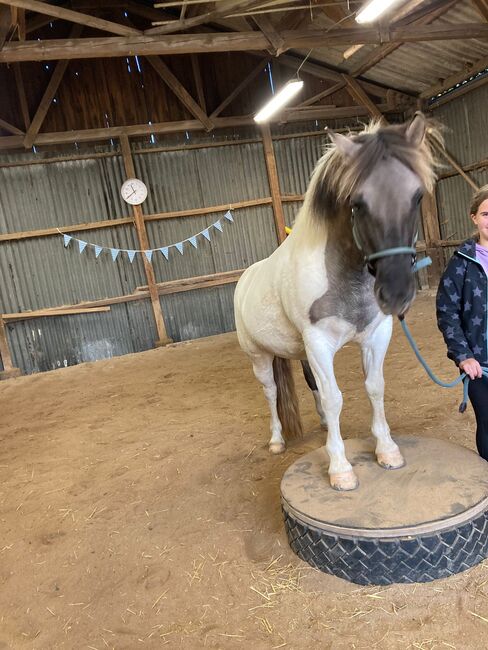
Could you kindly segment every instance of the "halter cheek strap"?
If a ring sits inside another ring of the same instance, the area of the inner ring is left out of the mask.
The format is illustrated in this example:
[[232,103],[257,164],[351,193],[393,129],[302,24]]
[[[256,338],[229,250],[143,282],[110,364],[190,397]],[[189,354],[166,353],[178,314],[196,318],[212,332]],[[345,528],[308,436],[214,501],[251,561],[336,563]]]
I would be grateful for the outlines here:
[[[368,255],[364,255],[364,263],[369,265],[372,261],[386,257],[403,254],[410,254],[412,257],[412,271],[416,272],[432,263],[431,259],[427,257],[417,262],[416,257],[417,252],[415,246],[418,236],[418,232],[417,232],[412,246],[405,246],[389,248],[378,251]],[[355,222],[354,213],[351,211],[351,216],[352,230],[354,241],[358,249],[364,254],[363,248],[360,241]]]

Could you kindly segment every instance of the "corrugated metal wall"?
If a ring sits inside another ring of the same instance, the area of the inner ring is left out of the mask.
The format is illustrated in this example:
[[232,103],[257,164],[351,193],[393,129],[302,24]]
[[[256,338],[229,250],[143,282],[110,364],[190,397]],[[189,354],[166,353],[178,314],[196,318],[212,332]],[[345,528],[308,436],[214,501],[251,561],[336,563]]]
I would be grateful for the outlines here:
[[[118,154],[105,157],[0,168],[0,233],[55,227],[130,216],[129,207],[120,199],[119,188],[125,177],[122,159]],[[114,264],[106,252],[96,259],[92,248],[80,255],[73,241],[66,250],[60,235],[0,243],[0,313],[10,313],[128,294],[146,282],[142,261],[136,256],[132,265],[121,255]],[[135,144],[134,160],[137,174],[146,181],[151,191],[143,207],[146,214],[226,204],[243,200],[270,196],[262,145],[254,143],[178,151],[148,152],[149,143]],[[38,319],[9,324],[7,328],[14,365],[29,373],[151,348],[157,336],[149,300],[111,306],[111,312]],[[186,246],[184,256],[174,252],[169,263],[160,254],[153,257],[156,280],[160,282],[242,268],[270,254],[277,244],[271,205],[235,210],[235,223],[226,225],[222,234],[214,230],[212,244],[201,238],[198,250]],[[234,327],[232,300],[234,284],[160,297],[169,336],[177,341],[229,331]],[[223,213],[147,222],[150,247],[156,247],[182,240],[215,221]],[[129,249],[139,247],[133,226],[126,225],[71,234],[82,239],[105,246]],[[37,158],[30,153],[2,155],[0,162],[21,162]],[[215,143],[215,138],[203,135],[201,141]],[[180,144],[182,139],[172,137],[170,144]],[[114,152],[111,148],[96,147],[97,151]],[[192,134],[191,144],[198,143],[198,137]]]
[[[458,163],[462,166],[478,162],[487,157],[488,153],[488,86],[484,85],[433,110],[434,117],[447,127],[445,135],[447,149]],[[461,176],[457,175],[438,181],[437,198],[440,217],[441,234],[443,239],[462,239],[469,236],[473,230],[473,225],[469,217],[468,210],[473,190]],[[488,183],[488,168],[468,172],[470,176],[479,186]],[[446,163],[445,172],[452,171],[451,167]],[[450,249],[445,249],[449,256]]]

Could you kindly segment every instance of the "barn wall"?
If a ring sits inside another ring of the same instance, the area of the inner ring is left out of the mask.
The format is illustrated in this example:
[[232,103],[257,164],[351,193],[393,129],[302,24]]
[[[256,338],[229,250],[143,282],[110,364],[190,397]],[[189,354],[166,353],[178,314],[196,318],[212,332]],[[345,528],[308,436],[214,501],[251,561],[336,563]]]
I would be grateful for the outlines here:
[[[130,216],[129,208],[120,198],[119,189],[125,175],[116,142],[106,145],[82,145],[83,159],[47,163],[48,158],[74,154],[75,148],[71,145],[46,152],[4,153],[0,156],[0,233],[10,233],[25,230],[57,227]],[[132,142],[136,174],[146,181],[150,196],[142,206],[145,214],[223,205],[270,196],[260,132],[251,128],[205,134],[173,134],[154,142],[145,137]],[[0,313],[18,312],[129,294],[146,282],[142,262],[137,256],[131,265],[124,255],[114,263],[107,252],[96,259],[92,249],[79,254],[73,242],[65,249],[60,235],[0,243]],[[26,374],[152,348],[157,336],[149,300],[112,305],[110,312],[37,319],[8,324],[7,328],[14,363]],[[215,232],[211,245],[203,241],[197,250],[187,246],[184,256],[174,253],[169,263],[159,254],[152,257],[157,282],[209,274],[243,268],[269,255],[278,245],[271,205],[265,205],[234,210],[235,223],[226,225],[222,234]],[[232,301],[234,284],[160,297],[169,336],[178,342],[234,329]],[[273,126],[274,145],[282,194],[301,194],[326,141],[323,122],[314,121],[306,124]],[[222,217],[222,212],[198,216],[146,222],[150,246],[154,248],[182,240]],[[75,237],[105,246],[129,249],[138,247],[134,229],[129,224],[110,228],[70,233]],[[300,203],[284,203],[287,224],[292,225]],[[163,147],[175,148],[186,143],[195,149],[158,151]],[[328,122],[333,129],[345,126],[345,120]],[[220,141],[227,146],[214,146]],[[354,128],[358,122],[348,121]]]
[[[463,166],[478,162],[487,158],[488,146],[488,114],[486,108],[488,101],[488,85],[484,85],[468,93],[441,106],[433,111],[434,117],[447,127],[445,135],[447,149],[459,164]],[[442,238],[458,240],[469,236],[473,229],[468,213],[468,208],[473,190],[461,176],[457,175],[438,181],[437,197]],[[479,186],[488,183],[488,166],[468,173]],[[444,172],[452,171],[447,163]],[[453,252],[446,248],[448,256]]]

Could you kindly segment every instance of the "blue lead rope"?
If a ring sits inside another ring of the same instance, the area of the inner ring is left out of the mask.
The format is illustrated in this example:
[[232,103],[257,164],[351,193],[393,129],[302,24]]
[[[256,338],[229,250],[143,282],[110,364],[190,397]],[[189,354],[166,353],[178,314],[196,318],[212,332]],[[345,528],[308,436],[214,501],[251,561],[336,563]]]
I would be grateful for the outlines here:
[[[438,385],[444,388],[451,388],[463,382],[463,400],[459,407],[459,412],[464,413],[467,407],[469,383],[471,378],[465,373],[463,373],[453,381],[449,382],[445,382],[439,379],[432,371],[421,355],[418,347],[415,342],[403,317],[399,317],[400,322],[403,330],[417,358],[431,379]],[[488,377],[488,368],[482,366],[483,376]]]
[[[459,407],[459,413],[465,413],[467,406],[470,377],[465,373],[463,373],[453,381],[449,382],[445,382],[441,380],[435,375],[421,355],[417,345],[411,334],[403,316],[398,316],[401,326],[417,358],[432,381],[444,388],[451,388],[463,382],[463,400]],[[431,264],[432,261],[430,257],[426,257],[413,265],[413,273]],[[484,377],[488,378],[488,367],[482,367],[482,372]]]

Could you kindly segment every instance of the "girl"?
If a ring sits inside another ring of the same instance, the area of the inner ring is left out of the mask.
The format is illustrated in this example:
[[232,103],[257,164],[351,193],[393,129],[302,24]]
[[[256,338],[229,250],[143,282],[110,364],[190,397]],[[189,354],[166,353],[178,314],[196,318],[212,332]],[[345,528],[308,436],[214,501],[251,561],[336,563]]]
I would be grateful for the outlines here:
[[452,257],[441,279],[437,294],[437,321],[448,349],[447,356],[455,362],[461,370],[471,377],[469,385],[469,395],[476,417],[477,425],[476,440],[478,452],[484,459],[488,461],[488,379],[482,375],[482,367],[488,367],[488,317],[487,313],[488,297],[488,185],[485,185],[473,196],[470,209],[470,215],[477,229],[476,234],[462,244]]

